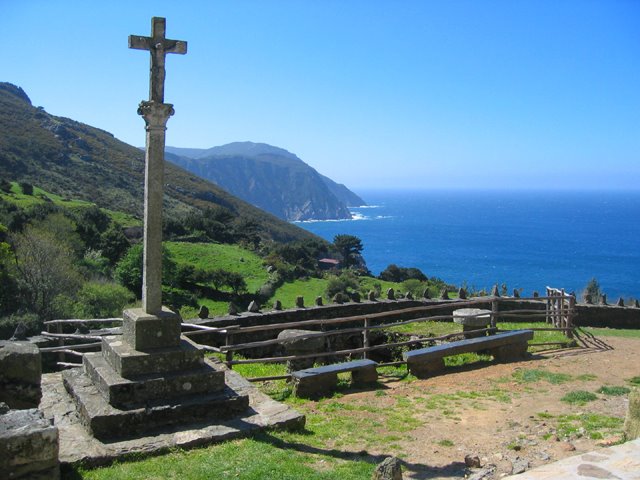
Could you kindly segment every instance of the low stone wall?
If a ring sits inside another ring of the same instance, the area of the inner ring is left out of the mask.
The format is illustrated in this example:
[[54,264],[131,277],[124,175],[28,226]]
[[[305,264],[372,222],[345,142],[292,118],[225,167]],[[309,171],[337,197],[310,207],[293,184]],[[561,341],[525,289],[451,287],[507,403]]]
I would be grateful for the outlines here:
[[640,329],[640,308],[632,307],[606,306],[598,305],[577,304],[576,307],[576,315],[575,324],[578,326],[583,326],[613,328],[636,329]]

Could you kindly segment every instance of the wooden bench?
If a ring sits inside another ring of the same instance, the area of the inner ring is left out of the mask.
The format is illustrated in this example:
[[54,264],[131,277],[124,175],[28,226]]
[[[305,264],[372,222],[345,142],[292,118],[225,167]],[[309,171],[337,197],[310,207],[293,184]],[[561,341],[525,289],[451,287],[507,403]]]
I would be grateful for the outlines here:
[[533,339],[533,330],[521,330],[496,334],[491,336],[462,340],[410,351],[404,353],[403,357],[407,364],[410,373],[419,378],[425,378],[435,374],[441,373],[444,368],[444,357],[464,353],[483,351],[488,351],[498,362],[506,362],[524,358],[527,354],[528,340]]
[[294,385],[294,394],[299,397],[307,398],[318,397],[328,394],[336,388],[337,384],[337,377],[338,373],[351,372],[352,380],[352,385],[363,385],[375,383],[377,379],[376,361],[364,359],[347,362],[306,369],[293,372],[292,377]]

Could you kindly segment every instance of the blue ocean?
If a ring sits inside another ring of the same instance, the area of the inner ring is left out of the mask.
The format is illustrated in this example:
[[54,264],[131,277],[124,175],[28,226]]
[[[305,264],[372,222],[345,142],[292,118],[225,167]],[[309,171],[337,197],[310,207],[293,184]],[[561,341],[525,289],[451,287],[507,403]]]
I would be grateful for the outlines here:
[[363,255],[370,270],[377,275],[391,263],[406,267],[417,267],[430,277],[438,277],[449,283],[474,289],[490,289],[495,284],[506,284],[510,294],[514,288],[522,290],[523,295],[530,295],[534,290],[542,293],[547,285],[580,294],[590,279],[596,278],[603,292],[614,302],[618,297],[640,299],[640,191],[613,192],[537,191],[407,191],[371,190],[357,192],[369,205],[352,209],[353,220],[300,222],[298,225],[330,241],[338,234],[350,234],[360,238],[364,246]]

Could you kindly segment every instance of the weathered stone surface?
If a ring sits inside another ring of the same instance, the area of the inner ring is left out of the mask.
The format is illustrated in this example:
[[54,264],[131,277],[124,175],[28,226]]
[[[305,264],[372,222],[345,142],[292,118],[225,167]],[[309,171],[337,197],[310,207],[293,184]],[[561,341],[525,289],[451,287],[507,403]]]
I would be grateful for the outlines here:
[[228,306],[228,314],[231,315],[237,315],[239,311],[238,307],[232,302],[230,302]]
[[296,429],[304,427],[305,417],[290,407],[270,398],[236,373],[225,368],[226,384],[239,395],[249,395],[250,407],[243,411],[235,418],[208,420],[183,426],[163,429],[149,436],[104,442],[91,436],[80,422],[72,399],[65,390],[60,373],[43,375],[44,394],[41,406],[47,417],[53,418],[60,431],[60,460],[63,464],[81,462],[93,466],[104,464],[130,453],[150,453],[175,447],[188,448],[241,437],[264,428],[277,428]]
[[137,406],[144,406],[147,402],[161,399],[169,401],[177,398],[219,391],[224,388],[224,373],[215,369],[211,364],[205,361],[195,369],[144,375],[135,379],[126,379],[116,373],[100,353],[87,353],[84,358],[84,368],[85,372],[108,403],[117,408],[133,408]]
[[629,400],[628,409],[624,425],[624,436],[627,441],[640,438],[640,390],[632,390],[629,394]]
[[41,357],[38,347],[31,343],[23,341],[0,341],[0,401],[4,402],[12,408],[36,408],[41,400]]
[[130,438],[159,431],[164,427],[180,425],[215,419],[228,418],[241,413],[248,408],[248,397],[238,393],[227,387],[220,391],[170,399],[160,398],[148,401],[144,407],[121,409],[110,405],[90,378],[79,369],[71,369],[62,373],[65,387],[76,403],[81,421],[92,435],[101,439]]
[[178,346],[145,351],[136,350],[128,344],[124,342],[121,336],[104,336],[102,340],[102,354],[116,372],[124,378],[134,379],[143,375],[165,373],[174,371],[194,369],[202,366],[204,362],[203,352],[188,338],[182,337]]
[[491,311],[477,308],[465,308],[463,309],[454,310],[453,315],[453,321],[464,326],[469,326],[479,328],[483,328],[490,324]]
[[260,309],[258,304],[256,301],[252,300],[249,305],[248,307],[248,311],[254,313],[258,313]]
[[6,479],[59,478],[58,449],[58,429],[45,419],[40,411],[33,409],[26,410],[13,410],[0,416],[0,478]]
[[443,300],[447,300],[449,299],[448,290],[446,287],[443,287],[440,294],[440,299]]
[[402,480],[402,471],[401,464],[399,459],[395,457],[387,457],[384,461],[377,465],[372,476],[372,480]]
[[466,290],[465,289],[461,287],[458,291],[458,298],[461,300],[463,300],[467,298]]
[[491,292],[491,296],[497,297],[501,297],[500,296],[499,290],[497,285],[494,285]]
[[[284,341],[283,345],[288,355],[307,355],[324,351],[325,347],[325,337],[300,338],[305,335],[316,334],[319,332],[299,329],[287,329],[280,332],[277,338]],[[291,360],[287,362],[287,371],[291,372],[311,367],[314,365],[316,358],[312,358]]]
[[428,288],[427,288],[423,291],[423,295],[422,295],[424,299],[430,299],[430,294]]
[[386,293],[387,299],[390,300],[395,300],[395,292],[393,288],[389,288]]
[[338,373],[351,372],[353,385],[364,386],[374,384],[377,380],[376,362],[366,359],[328,365],[296,371],[292,373],[294,395],[303,398],[317,398],[329,394],[337,386],[337,377]]
[[470,468],[479,468],[482,466],[481,463],[480,458],[476,455],[467,454],[464,459],[465,465]]
[[123,324],[122,331],[123,341],[127,343],[137,350],[146,350],[176,346],[180,343],[181,323],[181,317],[165,307],[163,307],[161,312],[156,315],[148,314],[142,308],[128,309],[123,312]]

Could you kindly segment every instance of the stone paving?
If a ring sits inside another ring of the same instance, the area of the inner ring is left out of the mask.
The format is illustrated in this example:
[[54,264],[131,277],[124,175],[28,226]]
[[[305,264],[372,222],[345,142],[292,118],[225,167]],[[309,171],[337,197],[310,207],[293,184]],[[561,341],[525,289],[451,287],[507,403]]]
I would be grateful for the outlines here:
[[636,480],[640,479],[640,438],[626,443],[566,458],[557,462],[541,466],[521,474],[508,477],[505,479],[520,480],[555,480],[594,479],[609,479]]
[[74,464],[80,462],[93,466],[106,464],[124,455],[132,453],[161,453],[173,447],[188,448],[240,437],[265,428],[278,428],[295,429],[304,427],[305,417],[290,407],[274,400],[261,392],[238,374],[230,370],[225,371],[225,381],[228,386],[239,392],[249,395],[249,407],[245,412],[234,418],[225,420],[206,421],[183,426],[165,429],[152,435],[121,441],[101,441],[91,436],[81,423],[74,402],[64,387],[61,373],[44,374],[42,378],[43,398],[40,407],[46,417],[55,419],[55,424],[59,430],[59,456],[61,464]]

